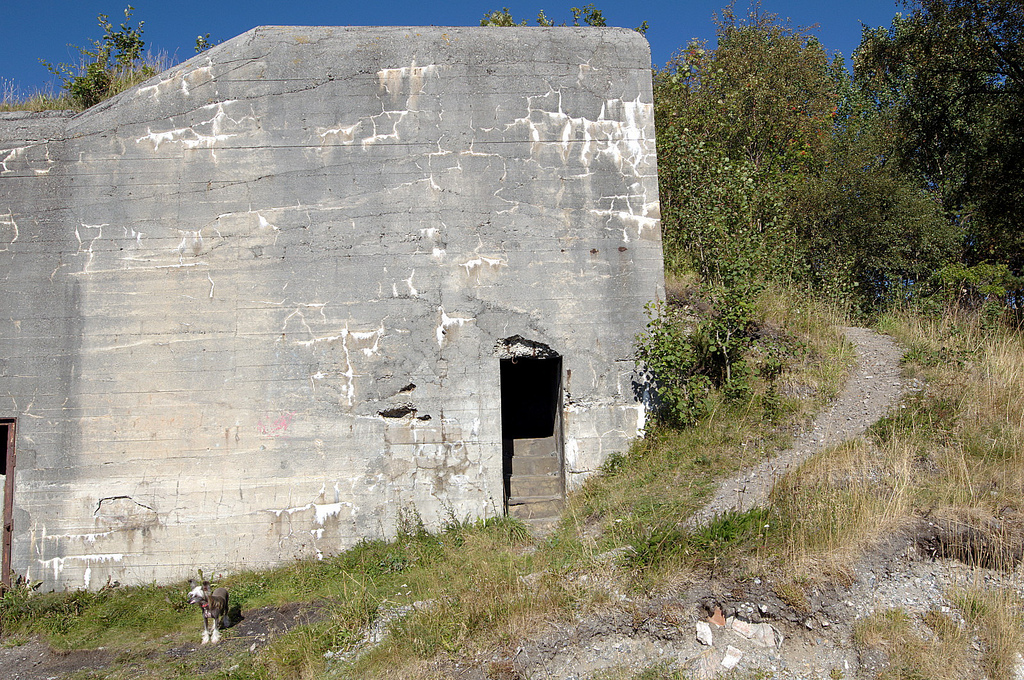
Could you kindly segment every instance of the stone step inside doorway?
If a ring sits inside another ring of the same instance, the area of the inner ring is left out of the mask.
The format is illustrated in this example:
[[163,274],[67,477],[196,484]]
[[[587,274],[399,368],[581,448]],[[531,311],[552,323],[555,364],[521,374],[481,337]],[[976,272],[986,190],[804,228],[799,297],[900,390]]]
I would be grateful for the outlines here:
[[524,521],[557,519],[564,507],[564,483],[561,472],[561,463],[556,436],[514,440],[509,483],[508,514]]

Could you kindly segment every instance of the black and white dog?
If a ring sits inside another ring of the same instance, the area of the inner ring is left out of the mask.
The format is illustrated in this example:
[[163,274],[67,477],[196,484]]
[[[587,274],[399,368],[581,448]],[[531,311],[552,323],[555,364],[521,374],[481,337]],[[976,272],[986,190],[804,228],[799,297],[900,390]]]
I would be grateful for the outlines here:
[[228,603],[229,595],[227,589],[220,587],[210,592],[210,581],[204,581],[198,586],[192,581],[193,588],[188,594],[188,603],[202,606],[203,616],[203,625],[202,644],[210,643],[217,644],[220,640],[220,629],[230,627],[230,622],[228,616]]

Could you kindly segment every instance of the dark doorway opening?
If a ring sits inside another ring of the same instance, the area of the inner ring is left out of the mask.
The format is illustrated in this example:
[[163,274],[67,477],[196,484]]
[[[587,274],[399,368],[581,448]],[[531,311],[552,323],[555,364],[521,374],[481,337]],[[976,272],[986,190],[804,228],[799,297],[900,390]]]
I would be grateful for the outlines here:
[[2,539],[2,558],[0,558],[0,581],[4,587],[11,587],[11,560],[13,525],[13,508],[16,430],[16,419],[0,419],[0,467],[0,473],[3,477],[3,516]]
[[553,435],[558,413],[561,382],[561,357],[546,358],[517,358],[501,360],[501,382],[502,428],[503,437],[512,439],[549,437]]
[[507,513],[526,519],[556,516],[560,510],[564,492],[564,480],[562,472],[562,357],[555,355],[542,357],[516,357],[500,360],[501,408],[504,493]]

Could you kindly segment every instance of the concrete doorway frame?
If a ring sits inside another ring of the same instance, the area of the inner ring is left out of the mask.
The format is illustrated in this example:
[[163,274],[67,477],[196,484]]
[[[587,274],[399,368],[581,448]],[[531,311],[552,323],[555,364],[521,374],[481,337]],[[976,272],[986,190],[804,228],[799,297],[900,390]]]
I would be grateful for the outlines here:
[[566,378],[563,357],[547,345],[516,336],[499,341],[496,350],[500,366],[503,487],[506,514],[528,521],[546,522],[558,517],[564,504],[565,492],[563,440],[563,392]]

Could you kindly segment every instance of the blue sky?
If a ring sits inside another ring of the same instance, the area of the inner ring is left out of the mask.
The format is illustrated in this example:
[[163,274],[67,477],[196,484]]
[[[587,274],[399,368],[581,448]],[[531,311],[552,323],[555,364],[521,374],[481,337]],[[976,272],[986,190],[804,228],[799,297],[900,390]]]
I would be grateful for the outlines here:
[[[95,18],[101,13],[108,14],[115,25],[123,21],[123,10],[129,2],[135,7],[134,18],[143,20],[147,50],[165,53],[175,63],[193,56],[196,35],[210,33],[212,42],[222,41],[260,25],[477,25],[485,12],[507,6],[518,20],[529,19],[532,25],[540,9],[557,22],[571,23],[570,6],[587,4],[579,0],[568,0],[564,3],[505,0],[454,0],[446,2],[319,0],[0,0],[0,35],[4,36],[0,57],[0,94],[15,87],[23,94],[43,88],[54,79],[40,62],[41,58],[53,63],[78,61],[78,54],[67,44],[84,45],[102,35]],[[649,22],[648,39],[651,43],[653,65],[661,66],[692,38],[714,40],[713,16],[728,0],[652,0],[648,1],[596,0],[594,4],[603,11],[609,25],[635,27],[645,20]],[[848,58],[859,42],[861,26],[889,25],[894,14],[902,8],[893,0],[831,2],[804,0],[762,0],[761,10],[790,19],[793,26],[809,27],[818,24],[814,32],[827,49],[841,52]],[[737,12],[748,6],[738,1]]]

